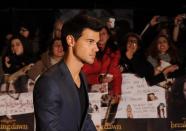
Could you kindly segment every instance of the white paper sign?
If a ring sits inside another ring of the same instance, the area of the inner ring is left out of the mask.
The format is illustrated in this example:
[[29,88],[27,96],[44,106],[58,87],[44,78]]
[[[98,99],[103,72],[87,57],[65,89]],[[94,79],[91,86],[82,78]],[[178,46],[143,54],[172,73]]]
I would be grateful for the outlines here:
[[103,120],[106,116],[107,109],[108,107],[108,103],[110,98],[108,94],[108,84],[106,83],[102,83],[104,84],[99,84],[91,85],[91,89],[89,93],[88,92],[89,96],[89,113],[91,116],[91,118],[96,127],[97,130],[99,131],[101,128],[101,124],[102,118]]
[[[33,101],[33,92],[28,92],[28,93],[12,94],[8,94],[10,95],[6,94],[0,95],[0,116],[7,115],[16,115],[21,114],[32,113],[34,112]],[[19,99],[16,99],[17,98]]]
[[123,77],[122,88],[122,97],[117,110],[116,118],[165,118],[167,117],[166,106],[165,93],[165,89],[158,86],[148,86],[145,79],[144,78],[140,78],[136,76],[133,74],[123,74],[122,77]]

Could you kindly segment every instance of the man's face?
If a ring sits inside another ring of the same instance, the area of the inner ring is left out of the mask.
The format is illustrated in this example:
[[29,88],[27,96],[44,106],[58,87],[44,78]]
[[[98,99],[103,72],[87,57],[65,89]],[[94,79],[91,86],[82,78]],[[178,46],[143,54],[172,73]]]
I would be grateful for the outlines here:
[[87,29],[83,29],[85,30],[83,31],[81,37],[77,40],[73,49],[73,52],[74,54],[77,58],[78,59],[83,63],[91,64],[93,63],[96,56],[96,52],[99,50],[97,46],[97,42],[99,41],[99,32],[96,32],[88,28]]

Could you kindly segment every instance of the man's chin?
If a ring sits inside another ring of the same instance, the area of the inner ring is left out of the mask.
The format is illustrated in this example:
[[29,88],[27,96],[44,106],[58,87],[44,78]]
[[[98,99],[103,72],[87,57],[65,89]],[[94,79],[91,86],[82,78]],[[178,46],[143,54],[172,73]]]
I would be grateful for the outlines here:
[[94,62],[94,60],[92,60],[87,63],[89,64],[93,64]]
[[87,64],[93,64],[95,62],[90,62]]

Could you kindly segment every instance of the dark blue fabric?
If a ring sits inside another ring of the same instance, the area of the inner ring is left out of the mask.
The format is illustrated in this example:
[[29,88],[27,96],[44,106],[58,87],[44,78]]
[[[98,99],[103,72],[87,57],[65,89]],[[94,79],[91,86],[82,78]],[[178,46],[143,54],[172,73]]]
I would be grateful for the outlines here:
[[[79,97],[76,88],[69,70],[68,69],[65,63],[63,61],[51,68],[47,71],[38,79],[34,88],[33,98],[34,100],[34,105],[36,121],[36,130],[39,131],[96,131],[96,129],[92,121],[88,115],[87,116],[88,104],[88,98],[87,89],[85,95],[87,100],[85,101],[87,102],[86,113],[85,117],[83,119],[83,124],[81,128],[80,123],[80,116],[81,118],[80,104]],[[82,76],[85,87],[87,87],[83,73],[79,74]]]

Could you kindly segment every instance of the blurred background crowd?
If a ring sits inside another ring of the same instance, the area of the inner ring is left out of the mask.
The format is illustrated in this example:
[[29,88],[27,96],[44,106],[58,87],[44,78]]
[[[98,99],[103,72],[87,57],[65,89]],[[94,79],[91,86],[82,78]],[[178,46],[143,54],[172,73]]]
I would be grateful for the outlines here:
[[[109,94],[113,99],[113,103],[118,103],[121,95],[122,75],[124,73],[132,73],[141,78],[145,78],[149,86],[156,85],[160,85],[167,89],[173,88],[172,98],[178,99],[170,104],[174,107],[179,101],[179,107],[176,112],[181,112],[184,117],[186,113],[186,87],[186,76],[186,4],[177,8],[171,10],[163,10],[136,8],[114,9],[30,9],[8,8],[0,10],[0,15],[1,19],[0,24],[0,84],[2,85],[6,82],[6,88],[0,87],[1,92],[9,92],[11,86],[9,85],[13,84],[15,89],[14,92],[19,93],[29,91],[28,84],[32,86],[42,73],[55,64],[62,60],[65,53],[63,49],[63,44],[61,41],[61,30],[63,30],[63,23],[67,21],[75,15],[82,14],[93,16],[101,20],[104,26],[100,32],[100,40],[97,45],[99,49],[94,62],[92,65],[85,64],[82,70],[86,75],[89,85],[104,83],[109,83]],[[181,84],[175,90],[173,80],[178,80],[181,80]],[[166,83],[161,85],[161,82],[165,82]],[[171,79],[173,81],[166,82]],[[32,82],[28,83],[29,79]],[[91,85],[89,90],[91,91]]]

